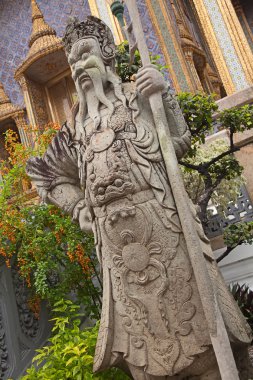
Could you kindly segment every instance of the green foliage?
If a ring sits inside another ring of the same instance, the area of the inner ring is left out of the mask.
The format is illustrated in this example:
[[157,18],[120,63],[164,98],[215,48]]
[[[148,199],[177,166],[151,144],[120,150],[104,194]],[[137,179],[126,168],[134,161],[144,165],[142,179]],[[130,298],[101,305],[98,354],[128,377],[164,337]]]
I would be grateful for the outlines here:
[[251,328],[253,333],[253,291],[246,285],[241,285],[237,283],[233,285],[230,289],[240,309],[247,321]]
[[[220,182],[210,196],[211,203],[219,206],[219,211],[225,211],[229,202],[232,201],[236,201],[240,193],[240,189],[245,179],[241,176],[242,168],[238,163],[234,156],[230,155],[224,157],[212,165],[210,167],[209,171],[212,182],[216,181],[218,173],[223,176],[223,180]],[[230,148],[228,144],[224,139],[220,139],[208,144],[200,145],[196,151],[194,157],[188,157],[187,162],[198,166],[198,165],[208,162]],[[196,205],[198,203],[205,191],[205,187],[204,176],[196,170],[190,169],[182,165],[181,167],[183,174],[184,182],[189,196]]]
[[214,96],[211,95],[197,94],[183,92],[178,94],[177,99],[179,103],[181,109],[192,136],[192,144],[188,156],[193,157],[197,152],[198,146],[205,143],[207,133],[212,132],[213,128],[213,113],[217,111],[218,107],[215,101]]
[[[208,224],[207,208],[210,201],[214,204],[219,206],[220,210],[224,210],[226,205],[229,201],[234,201],[241,185],[244,180],[242,176],[243,169],[233,154],[240,149],[234,142],[234,133],[251,129],[253,126],[253,105],[248,105],[241,107],[236,107],[222,111],[218,113],[218,107],[212,95],[182,93],[178,95],[178,100],[186,121],[189,127],[192,137],[192,145],[187,155],[180,162],[184,175],[187,190],[194,203],[199,206],[199,217],[204,227]],[[227,144],[217,141],[209,143],[207,139],[208,135],[213,132],[213,117],[215,113],[216,121],[220,125],[220,129],[226,129],[228,138]]]
[[224,128],[229,128],[230,132],[234,133],[237,132],[243,132],[252,128],[253,126],[253,106],[248,104],[241,107],[235,107],[222,111],[221,115],[220,116],[220,120]]
[[126,380],[130,378],[119,370],[114,368],[98,374],[93,374],[92,369],[99,324],[98,323],[92,328],[80,329],[81,320],[78,312],[79,306],[75,305],[70,301],[60,301],[55,304],[54,313],[57,315],[53,318],[54,324],[53,330],[53,335],[49,340],[49,344],[41,349],[37,350],[38,353],[33,360],[34,365],[26,371],[28,373],[19,380],[90,380],[94,379],[101,380]]
[[128,82],[132,80],[132,76],[137,73],[137,72],[141,66],[142,65],[139,51],[137,49],[134,55],[134,59],[132,64],[130,64],[130,58],[128,41],[124,41],[119,45],[117,46],[116,55],[115,57],[116,61],[116,66],[115,64],[117,74],[119,75],[122,80],[122,82]]
[[228,226],[224,231],[224,242],[228,248],[229,247],[233,248],[235,247],[239,244],[253,244],[253,222],[242,222],[234,224]]
[[[134,54],[134,58],[132,64],[130,64],[130,60],[129,47],[128,41],[124,41],[119,45],[117,46],[115,60],[116,58],[116,66],[115,64],[117,74],[119,75],[123,82],[128,82],[133,80],[133,76],[138,72],[142,65],[140,54],[137,49]],[[160,55],[150,55],[150,59],[151,63],[155,65],[159,71],[163,72],[167,67],[159,63]]]
[[2,189],[0,193],[0,255],[4,258],[7,265],[17,267],[21,276],[25,279],[27,285],[30,289],[30,297],[29,304],[35,315],[39,314],[40,300],[46,300],[52,305],[60,299],[69,297],[70,292],[86,307],[86,315],[96,318],[100,317],[101,301],[101,292],[100,279],[96,269],[98,264],[94,249],[93,236],[82,232],[77,224],[73,224],[70,217],[64,214],[54,206],[39,204],[33,200],[29,201],[29,180],[25,172],[26,159],[33,155],[42,154],[58,128],[49,126],[44,132],[39,134],[36,143],[36,148],[27,148],[18,142],[16,136],[11,132],[7,133],[6,139],[9,157],[7,162],[2,162],[2,174],[3,178]]
[[[178,94],[177,98],[185,119],[192,135],[192,147],[189,153],[193,156],[199,144],[204,144],[206,139],[207,135],[213,132],[213,115],[218,112],[218,106],[213,95],[208,95],[199,93],[195,94],[182,92]],[[216,121],[221,124],[220,129],[227,129],[230,136],[237,132],[243,132],[252,128],[253,126],[253,105],[247,105],[249,104],[239,107],[235,107],[221,111],[216,117]]]
[[96,318],[99,317],[101,289],[93,285],[93,281],[96,274],[97,259],[93,249],[94,245],[93,236],[89,234],[84,234],[80,229],[78,225],[73,223],[70,217],[65,215],[53,206],[49,205],[34,205],[22,210],[23,214],[23,227],[19,234],[17,260],[21,275],[27,279],[28,285],[32,286],[33,290],[41,299],[46,299],[52,305],[58,300],[74,292],[80,302],[86,306],[86,314]]

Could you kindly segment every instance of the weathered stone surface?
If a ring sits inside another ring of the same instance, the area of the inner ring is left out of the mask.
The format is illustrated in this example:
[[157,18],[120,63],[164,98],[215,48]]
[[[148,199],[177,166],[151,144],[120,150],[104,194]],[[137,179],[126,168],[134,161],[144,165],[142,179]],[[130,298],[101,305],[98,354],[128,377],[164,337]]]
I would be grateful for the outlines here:
[[[247,190],[249,194],[251,200],[253,200],[253,181],[252,170],[253,150],[253,135],[252,133],[251,140],[252,142],[248,145],[241,148],[239,152],[236,152],[235,156],[243,167],[243,174],[246,179]],[[246,140],[242,141],[245,142],[245,141]]]
[[[135,380],[193,379],[220,379],[219,371],[213,351],[196,281],[188,255],[185,237],[183,233],[167,176],[149,104],[146,96],[158,90],[162,92],[164,105],[176,153],[179,158],[187,151],[190,143],[189,133],[175,101],[166,91],[166,86],[160,73],[152,67],[144,67],[137,76],[137,90],[134,83],[123,84],[115,74],[113,62],[114,48],[110,31],[101,21],[91,17],[86,24],[75,22],[68,26],[65,41],[69,61],[79,97],[79,102],[73,111],[72,122],[64,125],[51,144],[43,158],[32,158],[28,164],[27,171],[37,185],[38,192],[45,201],[52,202],[72,215],[77,220],[84,231],[91,228],[94,232],[97,254],[103,270],[103,307],[94,365],[95,371],[118,365],[127,366]],[[221,278],[208,241],[195,215],[195,220],[202,251],[198,255],[204,255],[213,287],[210,292],[217,297],[222,316],[218,315],[225,324],[234,344],[248,345],[250,338],[249,329]]]
[[237,106],[242,106],[246,104],[251,103],[253,100],[253,86],[250,86],[240,91],[235,92],[235,93],[217,101],[218,107],[219,105],[219,110],[221,111],[225,109],[230,108]]

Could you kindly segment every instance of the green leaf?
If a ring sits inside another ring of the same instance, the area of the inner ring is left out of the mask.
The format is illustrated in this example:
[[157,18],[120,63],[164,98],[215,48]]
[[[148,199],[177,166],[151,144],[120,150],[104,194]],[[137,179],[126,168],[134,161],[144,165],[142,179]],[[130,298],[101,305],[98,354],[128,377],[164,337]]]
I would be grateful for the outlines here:
[[70,358],[68,361],[67,359],[66,366],[68,366],[73,363],[73,362],[77,360],[76,357],[74,357]]

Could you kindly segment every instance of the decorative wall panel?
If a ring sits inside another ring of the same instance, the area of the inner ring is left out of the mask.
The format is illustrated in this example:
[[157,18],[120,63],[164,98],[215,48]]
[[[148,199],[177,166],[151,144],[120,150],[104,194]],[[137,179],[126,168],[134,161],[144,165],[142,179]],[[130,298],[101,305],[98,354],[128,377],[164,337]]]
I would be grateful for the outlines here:
[[36,349],[45,343],[47,338],[50,334],[51,326],[48,321],[49,317],[45,304],[38,320],[28,306],[29,294],[25,281],[20,278],[17,270],[8,268],[3,262],[0,262],[0,380],[6,380],[10,378],[17,379],[23,374],[28,365],[30,365]]
[[160,33],[161,44],[163,45],[163,50],[168,53],[169,59],[169,65],[170,63],[169,71],[171,71],[175,86],[176,86],[178,91],[190,91],[191,89],[187,80],[185,73],[182,66],[186,62],[182,62],[179,57],[180,53],[178,49],[178,45],[172,35],[173,31],[169,29],[170,25],[170,17],[169,12],[170,8],[166,6],[166,2],[158,0],[147,0],[147,4],[149,9],[152,14],[153,22],[156,22],[157,26],[157,33]]
[[225,23],[221,13],[220,9],[216,0],[203,0],[207,11],[209,16],[217,39],[226,61],[227,66],[236,88],[236,90],[241,90],[249,85],[245,75],[238,56],[235,50],[232,40]]
[[228,204],[226,212],[221,214],[216,207],[210,207],[212,208],[208,211],[212,212],[209,218],[208,225],[205,231],[206,235],[211,238],[222,235],[225,228],[230,225],[240,222],[246,222],[253,221],[253,205],[251,201],[248,193],[244,185],[241,189],[241,193],[236,202],[232,204],[232,202]]

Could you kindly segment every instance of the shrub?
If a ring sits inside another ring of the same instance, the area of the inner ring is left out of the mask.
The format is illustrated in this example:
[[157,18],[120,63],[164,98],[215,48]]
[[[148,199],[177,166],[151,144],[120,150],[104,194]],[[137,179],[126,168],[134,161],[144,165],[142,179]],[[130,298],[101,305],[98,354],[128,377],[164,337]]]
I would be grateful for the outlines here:
[[49,339],[49,343],[44,347],[37,350],[37,354],[33,360],[34,365],[26,371],[28,373],[19,380],[90,380],[94,379],[101,380],[126,380],[130,378],[120,370],[114,368],[98,374],[93,374],[92,370],[93,364],[93,360],[99,325],[99,322],[92,328],[80,329],[81,319],[81,315],[78,313],[79,307],[70,301],[65,301],[61,300],[56,303],[54,309],[55,317],[53,318],[54,326],[52,330],[53,336]]

